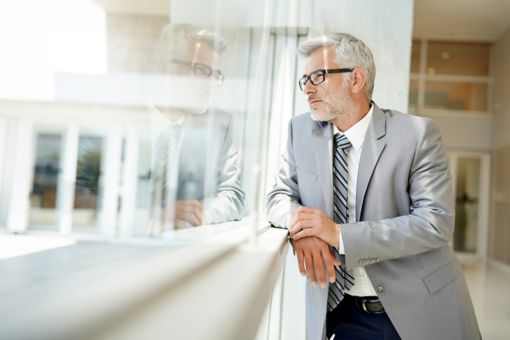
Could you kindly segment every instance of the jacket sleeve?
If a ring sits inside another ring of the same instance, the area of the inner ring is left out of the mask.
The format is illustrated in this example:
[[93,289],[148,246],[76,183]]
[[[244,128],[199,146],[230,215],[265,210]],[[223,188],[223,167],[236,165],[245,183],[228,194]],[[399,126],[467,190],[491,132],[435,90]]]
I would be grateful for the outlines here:
[[274,227],[284,228],[288,228],[289,219],[292,214],[300,205],[298,184],[295,161],[294,162],[292,120],[289,123],[287,145],[282,155],[280,168],[276,176],[274,185],[267,195],[266,202],[266,210],[268,219]]
[[217,172],[217,191],[214,197],[204,203],[205,223],[210,224],[220,223],[224,222],[237,220],[241,219],[243,213],[245,194],[241,188],[240,170],[237,151],[234,147],[231,131],[230,119],[226,128],[225,137],[221,150],[219,161],[219,166]]

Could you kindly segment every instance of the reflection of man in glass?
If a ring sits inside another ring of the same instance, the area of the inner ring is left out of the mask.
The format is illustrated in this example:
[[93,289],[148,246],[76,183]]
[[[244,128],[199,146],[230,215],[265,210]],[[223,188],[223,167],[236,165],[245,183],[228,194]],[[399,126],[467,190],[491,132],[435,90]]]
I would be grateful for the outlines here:
[[191,25],[181,24],[166,26],[157,44],[156,61],[158,73],[166,75],[163,83],[157,85],[158,90],[151,93],[152,177],[152,188],[151,193],[153,230],[189,227],[235,220],[240,218],[243,206],[244,194],[240,187],[240,173],[237,154],[232,144],[231,127],[231,116],[226,112],[208,107],[213,89],[224,81],[220,68],[220,55],[226,47],[225,40],[216,34]]

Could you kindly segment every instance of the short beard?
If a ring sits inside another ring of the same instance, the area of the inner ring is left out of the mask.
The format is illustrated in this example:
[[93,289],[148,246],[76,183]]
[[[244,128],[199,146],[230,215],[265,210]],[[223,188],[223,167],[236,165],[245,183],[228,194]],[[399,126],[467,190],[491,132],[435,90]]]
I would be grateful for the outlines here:
[[319,114],[315,114],[313,110],[310,111],[312,120],[320,122],[328,122],[334,119],[338,116],[338,112],[326,109],[325,112]]

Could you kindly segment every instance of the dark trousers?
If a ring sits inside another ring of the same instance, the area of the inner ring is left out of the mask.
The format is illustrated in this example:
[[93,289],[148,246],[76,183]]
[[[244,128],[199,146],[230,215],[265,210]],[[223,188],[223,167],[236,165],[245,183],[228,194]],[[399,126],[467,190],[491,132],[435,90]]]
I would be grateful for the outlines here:
[[328,339],[335,333],[335,340],[345,339],[352,340],[399,340],[401,339],[388,316],[385,312],[378,314],[370,314],[362,310],[357,304],[355,298],[346,294],[341,303],[333,310],[327,313],[326,322],[326,327]]

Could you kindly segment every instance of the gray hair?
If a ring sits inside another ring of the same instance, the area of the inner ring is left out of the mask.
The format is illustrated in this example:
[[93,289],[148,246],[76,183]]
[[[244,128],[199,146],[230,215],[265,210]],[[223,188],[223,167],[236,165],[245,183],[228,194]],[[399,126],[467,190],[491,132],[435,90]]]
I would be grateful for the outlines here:
[[156,43],[156,54],[170,56],[187,51],[190,42],[198,41],[203,42],[213,49],[213,51],[220,54],[226,49],[227,45],[226,40],[219,35],[211,31],[205,29],[201,27],[189,24],[182,23],[180,24],[172,24],[164,27],[161,34]]
[[372,99],[376,70],[374,59],[371,50],[364,42],[350,34],[346,33],[331,33],[306,40],[299,45],[298,51],[300,55],[307,57],[311,55],[317,49],[330,46],[334,48],[337,63],[344,63],[346,67],[360,67],[366,72],[367,76],[365,90],[366,97],[370,100]]

